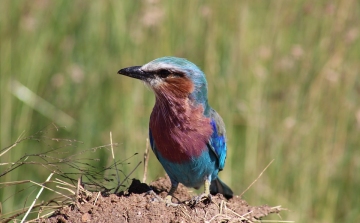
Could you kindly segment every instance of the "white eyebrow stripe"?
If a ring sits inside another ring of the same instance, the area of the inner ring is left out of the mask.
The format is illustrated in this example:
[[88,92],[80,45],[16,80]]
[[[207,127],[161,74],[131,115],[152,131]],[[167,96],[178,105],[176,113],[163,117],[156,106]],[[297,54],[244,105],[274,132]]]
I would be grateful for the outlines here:
[[149,71],[147,72],[159,70],[162,69],[164,69],[176,71],[180,69],[179,68],[170,64],[166,63],[161,63],[163,62],[157,63],[151,63],[151,62],[149,63],[144,65],[140,68],[144,71]]

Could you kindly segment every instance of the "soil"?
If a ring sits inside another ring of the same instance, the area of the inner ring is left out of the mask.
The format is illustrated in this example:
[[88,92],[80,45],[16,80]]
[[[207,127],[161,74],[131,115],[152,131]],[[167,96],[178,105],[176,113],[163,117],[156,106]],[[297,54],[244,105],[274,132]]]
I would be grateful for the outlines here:
[[170,180],[166,177],[162,177],[149,185],[155,193],[149,193],[149,186],[135,179],[133,181],[127,192],[122,192],[116,196],[116,194],[102,195],[96,192],[92,193],[84,194],[79,198],[77,203],[60,209],[47,219],[40,219],[40,222],[58,223],[65,222],[165,222],[254,222],[272,213],[280,213],[281,207],[270,207],[266,205],[255,207],[248,205],[247,202],[236,196],[229,200],[227,200],[220,194],[213,196],[211,201],[206,200],[196,204],[189,202],[194,195],[188,192],[189,189],[180,184],[174,195],[178,200],[174,199],[172,201],[181,204],[175,207],[166,205],[161,199],[165,197],[170,186]]

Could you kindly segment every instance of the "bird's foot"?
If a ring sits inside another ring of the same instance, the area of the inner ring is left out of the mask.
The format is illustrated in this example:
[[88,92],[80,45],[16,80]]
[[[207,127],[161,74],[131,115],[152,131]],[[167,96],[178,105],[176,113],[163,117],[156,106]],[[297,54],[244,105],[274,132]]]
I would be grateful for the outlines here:
[[205,193],[202,194],[198,196],[193,197],[188,203],[188,204],[193,205],[195,205],[201,202],[208,203],[210,203],[212,201],[212,197],[210,193],[209,194]]
[[151,199],[152,202],[155,201],[163,202],[163,199],[158,195],[151,189],[152,190],[147,191],[146,193],[150,195],[152,195],[155,197]]
[[167,206],[171,206],[176,207],[180,205],[176,203],[174,203],[172,201],[172,196],[171,195],[167,195],[164,200],[164,201],[166,205]]
[[164,200],[163,198],[162,198],[158,195],[152,190],[151,190],[146,193],[153,195],[155,198],[152,199],[152,201],[157,201],[162,202],[166,204],[166,206],[170,206],[175,207],[179,206],[179,204],[175,203],[172,202],[172,197],[171,195],[167,195]]

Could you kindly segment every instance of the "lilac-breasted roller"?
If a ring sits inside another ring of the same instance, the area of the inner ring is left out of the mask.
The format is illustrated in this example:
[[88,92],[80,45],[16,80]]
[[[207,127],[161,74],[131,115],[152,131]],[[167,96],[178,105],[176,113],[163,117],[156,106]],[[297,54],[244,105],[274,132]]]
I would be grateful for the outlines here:
[[185,59],[174,57],[163,57],[154,60],[142,66],[135,66],[122,69],[117,72],[120,74],[142,80],[154,91],[156,97],[156,101],[150,117],[149,130],[150,143],[154,153],[168,174],[171,181],[171,188],[165,200],[170,205],[172,196],[180,182],[188,187],[198,188],[204,184],[205,186],[205,193],[198,197],[206,197],[212,199],[210,194],[222,193],[225,197],[229,198],[233,196],[232,190],[218,178],[218,172],[223,170],[225,162],[227,150],[225,130],[225,126],[222,119],[218,113],[209,106],[207,95],[207,82],[204,73],[193,63]]

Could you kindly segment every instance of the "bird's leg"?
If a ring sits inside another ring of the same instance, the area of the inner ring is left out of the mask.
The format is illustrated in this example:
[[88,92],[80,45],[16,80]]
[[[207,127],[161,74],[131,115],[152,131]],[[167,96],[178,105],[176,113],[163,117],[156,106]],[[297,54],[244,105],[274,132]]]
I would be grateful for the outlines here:
[[209,199],[207,200],[211,201],[210,186],[211,183],[209,179],[206,179],[204,185],[204,193],[199,196],[198,197],[199,200],[197,201],[200,201],[204,199]]
[[204,193],[200,195],[195,197],[192,199],[195,203],[196,204],[202,201],[207,199],[211,202],[212,198],[211,200],[210,188],[210,184],[211,184],[209,179],[206,179],[204,185]]
[[166,197],[165,196],[165,200],[164,200],[167,206],[177,206],[180,205],[172,202],[173,195],[176,190],[178,186],[178,183],[173,183],[172,181],[171,186],[171,187]]

